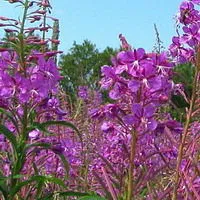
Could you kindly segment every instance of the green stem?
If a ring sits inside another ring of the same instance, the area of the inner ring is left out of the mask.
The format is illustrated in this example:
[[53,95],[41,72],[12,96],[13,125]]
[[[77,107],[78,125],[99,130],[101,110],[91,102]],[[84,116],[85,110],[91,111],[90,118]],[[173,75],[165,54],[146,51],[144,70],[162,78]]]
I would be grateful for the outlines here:
[[20,54],[19,52],[20,56],[19,54],[20,58],[20,63],[26,77],[26,65],[25,58],[24,43],[24,31],[26,20],[28,10],[29,6],[29,0],[26,0],[24,4],[24,11],[23,13],[21,26],[19,35],[20,49]]
[[134,160],[136,151],[137,137],[136,131],[133,131],[131,141],[131,149],[129,163],[130,161],[129,165],[128,178],[128,191],[127,200],[132,200],[134,199],[134,195],[133,193],[134,187],[133,189],[134,185],[133,182],[134,182],[133,178],[134,166]]
[[[25,105],[24,110],[24,114],[22,122],[23,127],[22,125],[21,135],[19,135],[18,141],[18,145],[16,155],[14,161],[13,159],[13,164],[12,171],[10,188],[11,190],[16,187],[17,183],[18,185],[18,180],[15,176],[19,174],[20,174],[21,170],[23,167],[25,161],[24,154],[24,148],[26,143],[27,133],[27,126],[28,122],[27,115],[27,105]],[[21,68],[22,68],[25,76],[26,76],[26,63],[25,59],[24,40],[24,30],[27,14],[29,6],[29,2],[30,1],[26,0],[24,4],[24,9],[21,26],[19,36],[19,43],[20,47],[19,56]],[[11,196],[10,195],[9,200],[13,200],[15,196]]]
[[24,10],[22,20],[20,31],[20,34],[24,35],[22,34],[24,34],[24,30],[26,19],[29,6],[29,0],[26,0],[24,4]]
[[[46,27],[47,19],[46,13],[44,14],[43,23],[43,27]],[[43,41],[45,41],[46,35],[46,30],[43,30],[43,33],[42,37]],[[42,45],[42,51],[44,54],[45,50],[45,45]],[[44,7],[43,10],[46,11],[47,11],[46,7]]]

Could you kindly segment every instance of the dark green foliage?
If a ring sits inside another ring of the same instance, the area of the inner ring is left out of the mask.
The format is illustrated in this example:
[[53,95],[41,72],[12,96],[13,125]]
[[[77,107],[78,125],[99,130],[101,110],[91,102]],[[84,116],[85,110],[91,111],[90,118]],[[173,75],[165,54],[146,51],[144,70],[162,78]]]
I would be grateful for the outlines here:
[[97,49],[96,45],[87,40],[84,40],[82,44],[78,44],[74,42],[73,46],[67,54],[61,56],[61,58],[59,64],[61,71],[62,76],[64,77],[61,83],[63,88],[70,96],[73,100],[75,93],[76,95],[78,86],[83,85],[90,86],[88,87],[92,89],[96,89],[99,87],[98,83],[100,79],[100,67],[104,65],[110,65],[111,63],[111,59],[112,55],[115,55],[117,51],[112,48],[108,47],[104,50],[101,52]]
[[185,91],[188,96],[190,97],[192,92],[193,84],[194,70],[195,70],[193,66],[192,65],[188,63],[189,64],[183,64],[175,67],[175,73],[173,79],[175,83],[182,83],[184,86]]
[[[189,62],[188,64],[184,64],[176,66],[175,69],[174,73],[173,80],[175,83],[175,84],[180,83],[184,85],[184,91],[188,99],[188,96],[190,100],[190,98],[192,93],[193,83],[194,72],[194,68]],[[189,105],[186,101],[182,95],[178,94],[172,96],[172,102],[174,106],[173,107],[171,110],[171,112],[172,116],[178,120],[183,121],[182,116],[185,116],[185,108],[189,106]]]

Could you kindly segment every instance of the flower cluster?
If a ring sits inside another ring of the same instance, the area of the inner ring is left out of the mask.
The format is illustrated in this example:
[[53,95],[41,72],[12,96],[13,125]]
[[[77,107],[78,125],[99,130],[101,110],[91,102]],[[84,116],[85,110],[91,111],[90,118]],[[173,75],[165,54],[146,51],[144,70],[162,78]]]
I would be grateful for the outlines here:
[[45,59],[44,55],[37,55],[35,63],[30,63],[27,67],[26,74],[19,71],[19,65],[17,61],[17,56],[15,52],[10,52],[6,51],[0,53],[0,67],[1,65],[0,74],[1,77],[0,82],[0,95],[2,103],[1,107],[9,107],[14,104],[13,101],[15,101],[18,106],[23,104],[27,102],[33,106],[39,103],[43,100],[47,98],[49,94],[55,94],[57,89],[56,89],[59,79],[60,81],[60,76],[56,65],[54,62],[53,58]]
[[178,36],[174,36],[172,40],[173,43],[172,43],[169,48],[171,55],[176,59],[174,60],[178,63],[183,63],[190,62],[194,63],[195,61],[195,56],[197,47],[198,49],[200,38],[200,13],[198,9],[196,8],[199,4],[199,1],[191,0],[187,0],[189,1],[183,1],[180,6],[180,10],[177,16],[178,23],[181,25],[182,29]]
[[[22,19],[16,20],[4,17],[0,17],[3,22],[0,26],[5,28],[6,33],[8,33],[7,41],[0,44],[6,46],[0,48],[0,107],[3,118],[1,122],[1,132],[4,136],[0,138],[0,166],[4,177],[13,177],[17,174],[21,174],[21,179],[14,181],[12,180],[7,182],[9,188],[17,187],[18,183],[35,175],[35,169],[37,168],[38,172],[44,176],[49,174],[53,175],[53,171],[57,171],[59,176],[63,177],[69,171],[65,163],[67,163],[66,155],[62,154],[67,151],[63,148],[68,146],[61,141],[60,134],[53,136],[54,134],[47,136],[43,133],[49,133],[51,128],[42,127],[41,123],[49,121],[60,120],[67,114],[61,108],[58,96],[59,90],[58,85],[61,78],[56,62],[56,56],[59,51],[55,50],[51,51],[48,46],[49,41],[53,44],[59,44],[58,40],[46,38],[46,32],[53,28],[46,23],[49,18],[48,13],[50,13],[51,6],[48,0],[34,1],[9,1],[9,3],[18,3],[23,9],[23,15]],[[26,27],[26,21],[29,21],[30,24],[41,23],[30,28]],[[43,32],[42,37],[34,35],[36,31]],[[13,199],[14,197],[8,191],[6,198]],[[63,162],[57,157],[62,156]],[[33,197],[36,193],[31,192]],[[14,29],[8,29],[9,26]],[[69,132],[69,129],[64,130]],[[19,194],[24,197],[24,194]],[[56,19],[50,18],[56,21]]]
[[150,54],[146,53],[143,49],[136,49],[132,51],[123,51],[119,53],[113,63],[113,66],[103,66],[102,69],[103,78],[101,81],[101,86],[105,89],[109,89],[109,97],[120,103],[115,104],[116,108],[121,114],[122,121],[127,125],[131,126],[135,129],[141,132],[146,132],[155,130],[157,126],[157,123],[155,119],[155,113],[161,105],[165,104],[170,97],[171,92],[173,88],[173,83],[171,79],[173,66],[175,66],[170,61],[165,53],[159,54],[152,53]]
[[[199,166],[199,162],[197,161],[198,143],[199,142],[198,137],[196,133],[199,129],[199,121],[197,116],[199,104],[199,64],[200,53],[199,49],[200,39],[200,13],[198,8],[200,1],[196,0],[186,0],[181,3],[179,11],[177,18],[181,30],[177,36],[173,37],[172,42],[169,48],[171,55],[174,59],[177,64],[182,63],[191,63],[194,69],[195,73],[193,83],[193,92],[191,98],[184,95],[186,100],[190,105],[190,109],[186,112],[187,117],[179,150],[176,169],[176,178],[175,189],[173,193],[173,199],[180,198],[184,198],[186,195],[188,199],[199,198],[200,187],[198,186],[199,180],[197,173]],[[180,192],[180,195],[175,194]],[[187,99],[191,99],[188,102]],[[190,190],[192,192],[190,195]]]
[[[96,152],[98,156],[93,161],[91,169],[98,181],[97,172],[102,173],[102,167],[106,167],[108,173],[113,179],[117,178],[113,174],[113,169],[120,181],[127,175],[127,171],[130,165],[131,139],[134,131],[136,134],[137,140],[135,148],[136,154],[132,163],[135,167],[134,178],[138,183],[135,187],[135,193],[138,194],[146,184],[140,179],[144,174],[144,168],[146,171],[146,179],[150,180],[171,169],[175,166],[175,162],[177,155],[177,143],[174,141],[179,140],[182,130],[182,125],[171,118],[169,114],[163,113],[162,109],[167,105],[175,88],[176,88],[172,80],[174,63],[170,59],[167,53],[163,52],[161,54],[151,53],[146,53],[145,50],[141,49],[128,50],[119,52],[113,60],[113,66],[103,66],[101,71],[103,76],[100,82],[101,88],[109,91],[109,97],[114,102],[92,109],[90,112],[92,118],[96,118],[103,121],[101,128],[102,132],[102,139],[98,140]],[[122,195],[124,188],[115,188],[118,196]],[[109,167],[109,162],[112,167]]]

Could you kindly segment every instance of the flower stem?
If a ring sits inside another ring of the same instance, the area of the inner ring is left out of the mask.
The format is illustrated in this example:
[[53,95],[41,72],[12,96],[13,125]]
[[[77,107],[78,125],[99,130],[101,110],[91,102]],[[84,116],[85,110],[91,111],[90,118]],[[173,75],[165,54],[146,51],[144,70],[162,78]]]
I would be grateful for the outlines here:
[[26,66],[25,57],[24,42],[24,31],[26,20],[28,10],[29,6],[29,0],[26,0],[24,4],[24,10],[23,14],[22,19],[20,30],[19,36],[20,46],[20,50],[19,54],[21,67],[24,72],[24,73],[26,77]]
[[190,103],[190,106],[186,116],[186,120],[180,145],[179,146],[179,150],[177,160],[176,170],[175,181],[174,185],[173,192],[172,200],[177,200],[177,191],[179,186],[180,172],[179,174],[181,162],[183,157],[183,152],[186,139],[186,138],[190,124],[192,116],[193,108],[195,103],[196,95],[197,86],[198,82],[199,74],[198,68],[196,68],[195,71],[195,76],[193,82],[193,86],[194,86],[192,91],[192,95]]
[[[20,174],[21,170],[23,167],[25,159],[23,153],[24,147],[26,143],[25,138],[26,140],[27,118],[27,105],[25,105],[24,112],[24,116],[22,121],[22,127],[21,134],[19,134],[18,147],[16,155],[14,161],[13,159],[13,164],[12,168],[11,177],[10,189],[13,190],[11,189],[15,188],[19,181],[15,176]],[[20,46],[19,56],[21,68],[23,69],[25,77],[26,75],[26,63],[25,59],[24,40],[24,29],[27,15],[28,9],[29,0],[26,0],[24,4],[24,10],[21,25],[19,36],[19,48]],[[9,200],[12,200],[15,196],[15,194],[9,196]]]
[[128,178],[128,191],[127,200],[133,200],[134,198],[133,190],[134,184],[133,185],[134,180],[133,176],[134,170],[134,160],[136,151],[137,135],[135,129],[132,133],[131,142],[131,149],[129,163],[130,161],[129,165]]

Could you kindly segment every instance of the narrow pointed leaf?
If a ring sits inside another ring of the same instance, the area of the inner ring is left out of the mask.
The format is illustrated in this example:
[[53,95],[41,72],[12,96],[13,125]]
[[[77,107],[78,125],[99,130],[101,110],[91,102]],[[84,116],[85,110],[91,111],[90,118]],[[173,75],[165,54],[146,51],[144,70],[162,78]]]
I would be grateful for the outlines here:
[[67,160],[63,154],[57,154],[60,158],[62,162],[66,172],[68,178],[69,174],[70,166]]
[[51,148],[51,144],[47,143],[34,143],[32,144],[26,145],[25,150],[26,151],[33,147],[41,147],[45,149],[50,149]]
[[15,135],[7,128],[3,125],[0,124],[0,134],[2,134],[10,141],[8,142],[12,142],[11,143],[15,150],[16,150],[17,146],[17,143]]
[[86,196],[84,197],[78,199],[80,200],[107,200],[105,198],[98,196]]
[[0,108],[0,113],[5,114],[8,118],[13,124],[15,127],[16,128],[18,129],[18,125],[16,121],[13,117],[11,113],[8,112],[2,108]]
[[34,176],[32,177],[28,180],[21,182],[15,187],[10,191],[10,193],[12,197],[18,192],[25,186],[28,185],[33,182],[41,183],[41,182],[45,183],[46,182],[53,183],[59,185],[63,187],[66,187],[65,183],[60,179],[58,178],[46,176],[36,175],[38,176]]
[[52,125],[56,125],[68,127],[76,131],[82,143],[82,136],[78,129],[77,129],[75,125],[70,122],[66,121],[46,121],[48,122],[40,123],[36,122],[32,124],[36,127],[38,127],[42,130],[47,131],[46,128]]
[[51,200],[54,196],[55,194],[55,196],[59,195],[59,197],[82,197],[90,195],[88,193],[84,193],[71,191],[66,191],[64,192],[56,192],[49,194],[48,195],[38,199],[39,200]]

